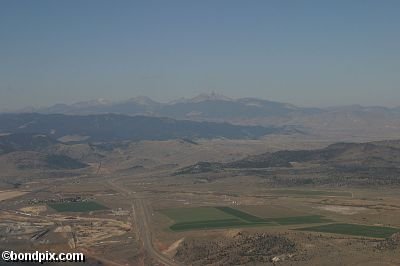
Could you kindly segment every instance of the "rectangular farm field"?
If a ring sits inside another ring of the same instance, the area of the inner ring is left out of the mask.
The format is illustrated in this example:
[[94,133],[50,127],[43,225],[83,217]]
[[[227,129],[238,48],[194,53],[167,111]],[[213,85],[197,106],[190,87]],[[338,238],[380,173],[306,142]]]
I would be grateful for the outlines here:
[[88,202],[71,202],[55,203],[49,204],[47,205],[58,212],[87,212],[94,211],[105,210],[108,208],[96,202],[90,201],[86,201]]
[[386,238],[390,236],[395,233],[400,232],[400,228],[385,227],[379,226],[373,226],[353,224],[329,224],[325,225],[303,228],[297,229],[295,230],[308,231],[327,233],[331,233],[349,235],[369,237],[378,238]]

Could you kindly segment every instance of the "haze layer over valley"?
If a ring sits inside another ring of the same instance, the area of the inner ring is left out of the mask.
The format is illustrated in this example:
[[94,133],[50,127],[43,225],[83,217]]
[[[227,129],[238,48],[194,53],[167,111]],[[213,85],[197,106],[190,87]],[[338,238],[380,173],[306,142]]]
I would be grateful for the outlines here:
[[[400,107],[392,108],[375,106],[367,107],[356,105],[331,107],[327,108],[301,107],[290,104],[252,98],[233,99],[219,94],[213,93],[209,94],[202,94],[190,99],[181,99],[165,103],[156,102],[147,97],[136,97],[126,101],[113,102],[102,99],[94,101],[84,102],[69,105],[57,104],[47,108],[29,109],[21,109],[18,113],[29,113],[80,115],[95,115],[116,114],[132,116],[139,116],[169,118],[180,120],[202,121],[234,124],[244,126],[259,126],[278,129],[286,129],[286,132],[297,133],[310,136],[315,139],[320,139],[334,141],[367,141],[397,138],[400,127]],[[148,122],[143,123],[144,126],[156,120],[148,118]],[[21,114],[21,118],[29,116]],[[6,118],[3,114],[2,119]]]
[[0,7],[0,260],[0,265],[26,266],[40,264],[35,258],[20,260],[22,256],[50,254],[62,259],[62,254],[85,256],[84,262],[41,261],[43,265],[88,266],[295,266],[400,265],[400,15],[400,1],[375,1],[158,1],[46,0],[26,1],[2,0]]

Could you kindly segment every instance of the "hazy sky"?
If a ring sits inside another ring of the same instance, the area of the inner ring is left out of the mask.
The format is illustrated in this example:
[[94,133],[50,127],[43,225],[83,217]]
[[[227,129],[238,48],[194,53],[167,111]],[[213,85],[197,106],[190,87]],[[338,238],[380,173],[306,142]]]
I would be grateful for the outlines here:
[[202,92],[214,91],[232,97],[256,97],[292,103],[305,106],[319,106],[353,104],[400,106],[400,0],[301,1],[233,0],[131,1],[95,0],[33,1],[1,0],[0,5],[0,109],[53,104],[57,102],[72,102],[100,98],[121,100],[140,95],[146,95],[158,100],[165,101],[180,97],[190,97]]

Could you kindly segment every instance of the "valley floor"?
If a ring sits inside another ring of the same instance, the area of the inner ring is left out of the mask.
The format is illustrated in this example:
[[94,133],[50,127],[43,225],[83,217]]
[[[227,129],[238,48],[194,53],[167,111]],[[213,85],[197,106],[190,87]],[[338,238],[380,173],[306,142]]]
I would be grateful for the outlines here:
[[[45,176],[14,188],[7,186],[0,188],[0,249],[27,250],[83,251],[88,259],[86,265],[199,265],[400,265],[400,235],[400,186],[318,186],[314,185],[288,186],[272,183],[264,177],[244,172],[225,172],[176,175],[176,170],[208,156],[216,157],[215,150],[208,150],[210,143],[200,147],[189,146],[183,149],[171,149],[170,156],[138,151],[147,148],[156,150],[155,143],[142,143],[127,151],[113,152],[103,162],[100,170],[94,163],[92,172],[77,173],[77,177],[63,176],[49,178]],[[220,146],[219,151],[224,150],[223,155],[242,158],[244,151],[250,151],[249,146],[236,150],[239,154],[232,154],[231,148]],[[183,166],[178,159],[190,156],[190,152],[197,154],[194,159],[187,158]],[[142,162],[144,167],[136,167],[134,162]],[[163,143],[167,147],[174,146],[170,143]],[[260,152],[258,147],[254,153]]]

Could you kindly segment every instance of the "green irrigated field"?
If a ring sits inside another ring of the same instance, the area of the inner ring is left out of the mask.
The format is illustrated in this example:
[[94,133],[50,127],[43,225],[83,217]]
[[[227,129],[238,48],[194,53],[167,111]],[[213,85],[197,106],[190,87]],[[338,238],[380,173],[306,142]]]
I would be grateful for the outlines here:
[[232,215],[241,219],[247,222],[254,223],[264,223],[267,221],[263,219],[252,215],[242,211],[228,207],[216,207],[216,209],[220,210],[228,214]]
[[90,201],[87,202],[73,202],[57,203],[49,204],[47,205],[58,212],[88,212],[93,211],[104,210],[108,208],[96,202]]
[[201,207],[197,208],[182,208],[162,210],[161,212],[176,222],[170,228],[171,230],[176,231],[186,230],[219,228],[240,227],[285,225],[304,224],[322,223],[331,222],[331,220],[326,219],[321,216],[316,215],[308,216],[284,217],[274,218],[265,218],[265,219],[249,214],[240,210],[228,207]]
[[161,210],[161,214],[162,213],[167,216],[173,220],[177,223],[183,223],[203,221],[223,220],[232,219],[236,219],[237,217],[226,213],[213,207],[197,207],[195,208],[178,208]]
[[169,227],[171,230],[176,231],[200,229],[227,228],[232,227],[245,227],[249,226],[272,225],[272,223],[255,216],[227,207],[199,207],[197,208],[183,208],[162,210],[161,212],[176,222],[176,223]]
[[296,229],[296,230],[309,231],[341,234],[359,236],[378,238],[386,238],[397,232],[400,232],[400,228],[385,227],[377,226],[372,226],[353,224],[327,224],[329,225],[324,225],[305,228]]
[[171,226],[170,229],[174,231],[179,231],[195,229],[211,229],[222,228],[237,227],[251,226],[252,224],[247,223],[238,219],[227,219],[223,220],[217,220],[203,221],[195,222],[181,223],[177,223]]
[[290,225],[305,224],[324,223],[332,222],[332,220],[324,218],[323,216],[317,215],[310,215],[308,216],[298,216],[290,217],[270,218],[265,220],[276,222],[274,223],[276,223],[280,225]]
[[228,207],[215,207],[218,209],[235,216],[241,219],[251,223],[267,223],[265,222],[275,223],[279,225],[287,225],[304,224],[323,223],[332,222],[332,220],[324,218],[324,217],[319,215],[299,216],[290,217],[268,218],[264,219],[247,213],[239,210]]

